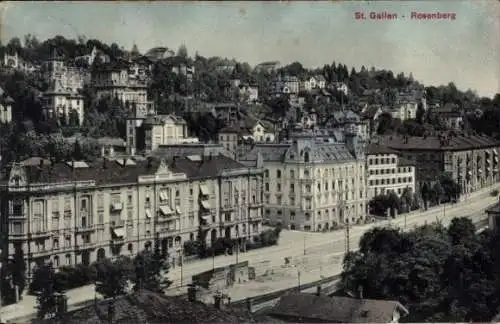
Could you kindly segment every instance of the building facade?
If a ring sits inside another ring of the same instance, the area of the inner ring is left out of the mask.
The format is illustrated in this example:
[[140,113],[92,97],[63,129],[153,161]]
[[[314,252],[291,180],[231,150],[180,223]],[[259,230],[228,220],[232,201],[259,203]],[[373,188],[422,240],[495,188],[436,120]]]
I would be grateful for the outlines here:
[[410,190],[411,193],[415,193],[416,188],[415,183],[415,166],[400,157],[398,151],[373,143],[367,146],[366,156],[367,164],[366,168],[367,172],[368,196],[368,200],[378,195],[387,194],[392,191],[399,196],[406,190]]
[[198,138],[189,138],[188,133],[187,124],[185,120],[175,115],[172,114],[168,115],[156,115],[148,116],[144,121],[142,126],[144,133],[144,148],[147,153],[152,152],[162,145],[169,145],[189,142],[194,143],[198,142]]
[[84,118],[84,97],[79,93],[83,90],[85,75],[83,71],[75,67],[68,66],[66,61],[54,51],[53,55],[48,61],[44,63],[43,70],[43,74],[49,84],[48,90],[43,93],[42,102],[43,115],[47,119],[58,119],[67,124],[75,124],[82,125]]
[[320,231],[348,222],[357,222],[365,218],[367,198],[366,194],[364,143],[359,137],[347,133],[345,143],[328,143],[323,139],[317,140],[312,137],[296,135],[291,142],[279,144],[258,144],[241,159],[251,164],[262,157],[265,169],[264,178],[264,199],[265,209],[264,216],[266,220],[273,224],[281,224],[292,229],[311,231]]
[[416,166],[416,173],[417,187],[425,182],[434,181],[444,172],[448,173],[460,185],[462,193],[468,193],[491,185],[499,181],[500,164],[498,155],[500,151],[500,142],[486,136],[467,134],[454,135],[446,134],[419,137],[399,136],[387,136],[380,139],[380,143],[388,147],[399,151],[402,157],[408,160]]
[[209,245],[220,236],[236,238],[244,244],[262,231],[262,197],[261,193],[263,169],[255,166],[248,167],[219,154],[211,157],[193,156],[174,158],[170,161],[156,158],[104,159],[90,163],[79,161],[31,167],[14,165],[2,186],[2,230],[6,235],[2,248],[5,258],[12,258],[17,249],[23,249],[29,278],[37,265],[51,260],[55,267],[90,263],[103,258],[124,255],[133,255],[139,251],[151,248],[157,239],[162,249],[168,253],[172,263],[179,262],[184,241],[203,239]]

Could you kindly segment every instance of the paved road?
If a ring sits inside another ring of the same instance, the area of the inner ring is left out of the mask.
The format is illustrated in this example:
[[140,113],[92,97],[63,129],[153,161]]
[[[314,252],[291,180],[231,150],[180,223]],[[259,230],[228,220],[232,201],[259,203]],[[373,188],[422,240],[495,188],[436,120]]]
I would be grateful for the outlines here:
[[[345,231],[339,231],[324,233],[289,231],[283,231],[280,240],[279,245],[238,254],[238,261],[249,261],[251,266],[256,267],[256,273],[270,272],[269,279],[266,283],[253,282],[242,285],[236,285],[231,292],[235,301],[248,295],[259,294],[292,286],[299,281],[305,283],[314,281],[326,276],[334,275],[341,272],[341,264],[345,248]],[[406,228],[410,229],[415,226],[434,222],[439,219],[444,225],[448,225],[452,218],[466,216],[478,221],[484,218],[484,209],[498,200],[489,194],[493,188],[487,188],[472,194],[463,201],[456,204],[447,205],[422,212],[416,212],[406,215]],[[185,264],[182,268],[178,267],[171,269],[168,276],[173,282],[173,287],[188,284],[192,275],[209,270],[213,267],[228,266],[236,261],[236,255],[205,259]],[[31,296],[26,296],[22,302],[2,308],[0,313],[3,320],[10,320],[25,316],[34,312],[35,298]],[[69,306],[94,298],[94,285],[88,285],[67,292]],[[355,226],[350,229],[350,249],[356,249],[360,238],[368,229],[389,223],[385,222],[359,226]],[[405,227],[405,216],[390,221],[391,226]],[[284,267],[284,257],[291,257],[291,265]],[[500,183],[494,187],[500,188]]]
[[[284,264],[284,257],[302,260],[301,264],[308,266],[303,270],[318,270],[323,262],[314,265],[313,260],[333,259],[331,257],[337,255],[333,260],[341,260],[345,247],[345,231],[338,231],[322,233],[291,231],[283,231],[278,246],[270,247],[239,254],[238,261],[249,261],[251,265],[273,268],[277,268]],[[441,221],[443,225],[447,226],[453,217],[469,217],[475,222],[485,218],[484,209],[496,202],[497,198],[489,196],[492,188],[475,193],[463,201],[455,204],[447,204],[422,212],[416,212],[406,215],[406,228],[411,229],[415,226],[431,223],[437,220]],[[174,285],[181,285],[181,279],[183,285],[189,283],[190,277],[195,274],[212,269],[213,265],[217,267],[228,265],[236,261],[236,255],[215,257],[215,262],[211,258],[185,264],[182,270],[178,267],[169,271],[169,278],[174,281]],[[365,225],[350,227],[350,249],[357,249],[359,239],[368,229],[385,224],[405,229],[405,218],[402,214],[397,219]],[[304,244],[306,253],[304,256]]]

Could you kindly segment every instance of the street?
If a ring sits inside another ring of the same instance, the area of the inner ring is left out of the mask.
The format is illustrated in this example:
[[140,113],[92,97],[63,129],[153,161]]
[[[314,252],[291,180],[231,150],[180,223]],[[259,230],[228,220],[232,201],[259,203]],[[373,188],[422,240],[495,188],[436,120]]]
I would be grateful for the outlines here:
[[[278,245],[238,254],[238,262],[249,261],[250,266],[255,267],[257,279],[243,284],[238,284],[226,289],[233,301],[287,288],[302,283],[312,282],[327,276],[332,276],[341,273],[343,256],[345,252],[345,230],[323,233],[283,230]],[[472,194],[461,202],[454,204],[446,204],[423,212],[419,211],[400,216],[396,219],[365,225],[357,225],[350,228],[350,250],[357,250],[359,240],[366,231],[376,226],[391,226],[410,229],[414,227],[439,220],[447,227],[452,218],[466,216],[477,222],[485,218],[484,209],[498,201],[496,197],[491,197],[490,192],[495,188],[487,188]],[[185,293],[185,287],[191,280],[191,276],[209,270],[213,267],[227,266],[236,262],[236,255],[230,255],[195,261],[170,269],[168,276],[173,283],[169,294]],[[3,320],[10,320],[29,315],[35,311],[36,298],[32,296],[25,296],[23,300],[16,304],[3,307],[0,314]],[[67,291],[69,306],[93,299],[95,294],[93,284]],[[285,265],[285,257],[290,259],[289,265]],[[494,187],[500,188],[500,184]]]

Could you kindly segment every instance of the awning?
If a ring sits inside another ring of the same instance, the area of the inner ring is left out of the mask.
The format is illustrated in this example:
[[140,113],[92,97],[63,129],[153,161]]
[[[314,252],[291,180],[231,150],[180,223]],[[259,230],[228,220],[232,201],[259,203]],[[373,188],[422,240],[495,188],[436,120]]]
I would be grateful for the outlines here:
[[201,203],[202,207],[207,210],[210,210],[210,203],[206,200],[202,200]]
[[146,218],[151,218],[151,211],[148,209],[146,209],[145,214],[146,214]]
[[209,191],[206,185],[200,185],[200,190],[201,194],[205,196],[209,195]]
[[123,228],[113,228],[112,231],[113,231],[113,235],[118,238],[123,238],[125,235],[125,229]]
[[172,209],[168,206],[160,206],[160,211],[163,215],[168,216],[166,215],[171,215],[173,213]]
[[167,200],[167,194],[164,192],[160,192],[160,200],[163,201]]
[[209,222],[211,220],[211,216],[209,215],[205,215],[203,216],[200,217],[206,222]]
[[116,203],[112,204],[112,208],[115,212],[116,211],[122,210],[122,204],[120,203]]
[[176,212],[178,215],[182,214],[180,206],[176,206]]

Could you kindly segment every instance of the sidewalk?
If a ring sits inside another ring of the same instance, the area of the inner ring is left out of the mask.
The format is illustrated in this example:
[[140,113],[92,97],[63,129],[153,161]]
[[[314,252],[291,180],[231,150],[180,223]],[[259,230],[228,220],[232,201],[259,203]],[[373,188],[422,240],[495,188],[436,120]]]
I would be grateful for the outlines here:
[[[298,278],[290,276],[267,282],[253,282],[234,286],[227,292],[234,296],[233,300],[238,300],[238,298],[244,298],[282,289],[294,285],[298,282]],[[2,320],[8,321],[29,316],[36,313],[36,296],[24,295],[23,299],[16,304],[5,306],[0,309],[0,316]],[[95,295],[94,285],[92,284],[67,291],[68,303],[68,307],[93,299]],[[467,195],[460,202],[455,205],[480,197],[489,195],[492,190],[496,189],[500,189],[500,183],[488,188],[484,188],[480,190]],[[305,283],[312,282],[320,278],[319,272],[314,271],[301,271],[301,282]],[[341,273],[341,268],[333,264],[330,268],[324,267],[325,273],[320,274],[326,276]],[[419,213],[426,214],[443,206],[437,206],[423,212],[417,211],[407,214],[409,216]],[[171,280],[179,280],[178,270],[169,274]],[[191,271],[186,271],[184,280],[190,280]],[[281,259],[272,261],[272,267],[283,262]],[[496,198],[492,197],[492,203],[499,200]],[[240,260],[246,259],[243,253]],[[257,260],[256,262],[263,260]]]

